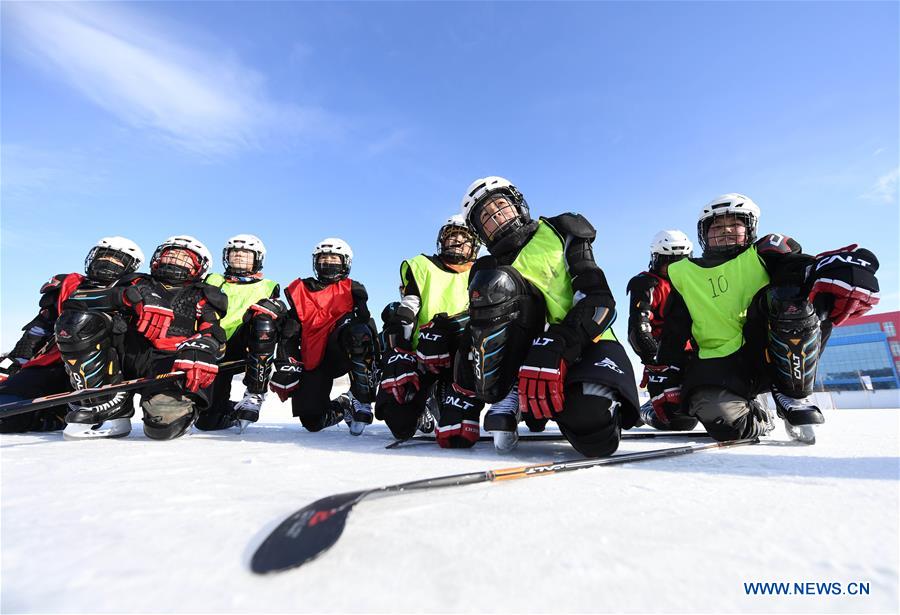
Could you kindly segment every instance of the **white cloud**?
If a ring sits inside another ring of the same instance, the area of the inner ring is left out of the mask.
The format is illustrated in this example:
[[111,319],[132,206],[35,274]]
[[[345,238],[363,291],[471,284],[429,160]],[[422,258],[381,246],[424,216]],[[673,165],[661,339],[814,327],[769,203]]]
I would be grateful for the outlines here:
[[148,15],[107,3],[80,3],[74,4],[18,2],[4,4],[4,16],[12,27],[17,49],[52,75],[60,78],[98,105],[133,127],[149,131],[189,151],[208,156],[218,156],[258,146],[261,140],[277,134],[295,134],[323,128],[317,124],[328,121],[323,112],[278,103],[267,98],[262,75],[232,58],[229,53],[212,45],[206,50],[188,48],[182,41],[203,39],[202,33],[179,32],[174,28],[155,25]]
[[900,180],[900,167],[879,177],[869,191],[862,195],[863,198],[877,201],[888,204],[896,203],[898,196],[898,180]]

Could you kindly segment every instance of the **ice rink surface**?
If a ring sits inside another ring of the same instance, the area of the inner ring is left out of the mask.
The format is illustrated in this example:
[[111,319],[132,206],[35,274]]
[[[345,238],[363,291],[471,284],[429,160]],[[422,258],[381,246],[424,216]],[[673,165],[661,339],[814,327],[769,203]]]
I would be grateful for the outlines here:
[[[284,405],[269,396],[259,422],[244,431],[198,432],[169,443],[145,439],[138,419],[125,440],[65,442],[60,433],[0,436],[0,484],[2,499],[2,612],[527,612],[826,612],[898,612],[900,410],[831,410],[812,447],[789,442],[782,426],[758,445],[518,481],[453,488],[363,502],[354,508],[342,537],[330,551],[302,568],[261,578],[249,572],[249,558],[268,532],[293,511],[325,495],[448,474],[579,458],[566,442],[523,442],[511,456],[499,457],[488,442],[469,450],[442,450],[430,443],[385,450],[392,438],[384,424],[376,423],[357,439],[342,425],[317,433],[306,433]],[[748,583],[789,583],[792,595],[747,595]],[[660,439],[623,441],[620,453],[684,444]],[[840,584],[840,594],[795,594],[795,584]],[[869,592],[854,595],[855,583]]]

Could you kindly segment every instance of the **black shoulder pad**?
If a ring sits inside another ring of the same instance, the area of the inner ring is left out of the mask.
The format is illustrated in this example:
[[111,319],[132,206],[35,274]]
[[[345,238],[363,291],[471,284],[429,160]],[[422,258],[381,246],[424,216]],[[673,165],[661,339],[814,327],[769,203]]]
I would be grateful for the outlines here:
[[659,280],[655,277],[641,273],[633,277],[628,283],[626,291],[627,293],[632,295],[645,293],[659,285]]
[[356,299],[364,302],[368,300],[368,295],[367,291],[364,286],[364,285],[354,280],[351,280],[351,292],[352,296]]
[[577,238],[592,241],[596,238],[596,231],[589,221],[583,215],[574,213],[568,212],[557,216],[543,219],[562,235],[571,235]]
[[223,313],[227,313],[228,303],[228,297],[221,289],[212,285],[204,283],[200,283],[200,287],[202,288],[204,295],[207,300],[214,308]]
[[40,290],[40,294],[44,294],[57,291],[61,286],[63,282],[70,274],[57,274],[51,278],[47,282],[43,284]]
[[774,253],[783,254],[798,253],[802,251],[800,244],[788,236],[775,233],[766,235],[755,242],[758,253]]
[[281,294],[280,285],[276,284],[270,296],[271,299],[279,299]]

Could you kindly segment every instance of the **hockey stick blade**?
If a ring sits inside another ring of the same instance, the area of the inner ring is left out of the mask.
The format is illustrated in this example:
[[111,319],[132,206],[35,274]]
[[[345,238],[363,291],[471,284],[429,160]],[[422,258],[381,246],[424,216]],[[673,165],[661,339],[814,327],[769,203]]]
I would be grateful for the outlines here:
[[335,544],[342,534],[347,518],[353,506],[370,491],[358,491],[329,496],[316,501],[297,511],[276,527],[255,552],[251,560],[251,570],[258,574],[275,572],[299,566],[314,559]]
[[623,454],[605,458],[573,460],[468,473],[425,479],[371,489],[328,496],[304,507],[293,514],[275,528],[265,539],[252,556],[251,569],[254,573],[265,574],[283,571],[300,566],[316,558],[335,544],[342,534],[349,514],[353,507],[365,498],[384,497],[413,491],[541,476],[605,465],[617,465],[626,463],[688,454],[704,450],[754,444],[759,442],[758,438],[688,445]]

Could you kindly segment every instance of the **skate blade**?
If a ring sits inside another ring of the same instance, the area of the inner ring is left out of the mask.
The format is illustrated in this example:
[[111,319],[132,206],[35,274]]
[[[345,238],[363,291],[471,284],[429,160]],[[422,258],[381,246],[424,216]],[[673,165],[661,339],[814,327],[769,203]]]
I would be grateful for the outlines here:
[[96,425],[73,423],[68,424],[62,433],[65,440],[80,440],[104,438],[118,438],[127,436],[131,431],[131,422],[130,418],[120,418],[106,421],[104,423]]
[[495,449],[499,454],[505,454],[513,451],[518,444],[519,436],[517,431],[491,431],[487,432],[492,436]]
[[366,427],[369,423],[356,421],[350,421],[349,428],[351,435],[356,436],[360,436],[364,431]]
[[238,435],[242,434],[247,427],[252,421],[251,421],[244,419],[240,419],[237,424],[238,430]]
[[814,445],[816,441],[816,437],[813,425],[791,425],[785,421],[785,427],[787,433],[791,439],[810,445]]

